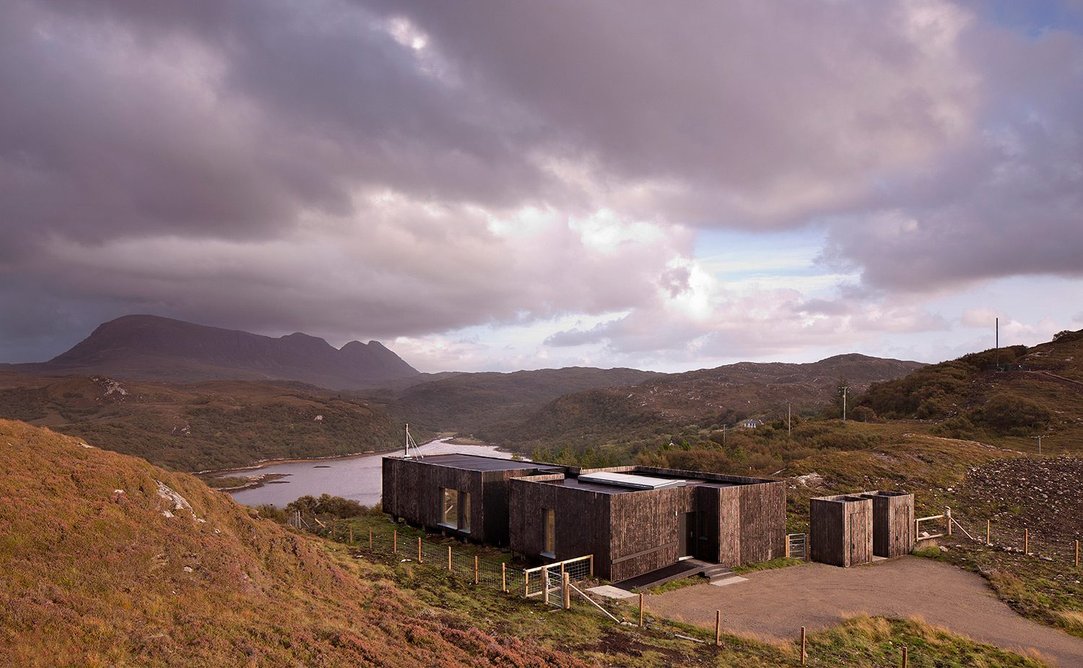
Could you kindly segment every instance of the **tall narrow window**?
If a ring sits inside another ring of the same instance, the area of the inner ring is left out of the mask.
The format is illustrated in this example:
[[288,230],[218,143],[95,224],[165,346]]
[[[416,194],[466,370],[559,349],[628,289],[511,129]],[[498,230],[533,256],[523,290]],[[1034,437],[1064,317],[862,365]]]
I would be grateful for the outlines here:
[[555,557],[555,511],[552,509],[543,509],[544,544],[543,551],[543,555],[551,557]]
[[441,497],[442,499],[440,523],[451,528],[458,528],[459,505],[458,491],[454,489],[443,488]]
[[469,492],[461,492],[459,495],[460,499],[461,513],[461,521],[459,525],[460,530],[469,533],[471,529],[471,498]]

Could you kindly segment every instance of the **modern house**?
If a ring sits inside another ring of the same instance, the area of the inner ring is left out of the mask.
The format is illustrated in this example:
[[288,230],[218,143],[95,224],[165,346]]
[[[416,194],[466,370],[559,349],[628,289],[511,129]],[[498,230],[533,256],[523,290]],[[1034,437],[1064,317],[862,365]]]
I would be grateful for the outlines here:
[[663,568],[688,557],[729,566],[768,560],[785,554],[786,488],[782,481],[656,468],[628,466],[605,469],[583,470],[575,469],[510,479],[510,548],[526,557],[562,560],[593,553],[595,574],[618,582]]
[[442,531],[475,541],[503,546],[508,544],[508,482],[511,478],[561,471],[563,467],[491,457],[461,454],[437,454],[421,458],[388,456],[383,458],[382,501],[384,511],[392,516],[433,531]]
[[915,518],[913,493],[887,491],[870,491],[852,494],[814,498],[810,500],[810,556],[813,561],[846,567],[871,562],[874,557],[890,558],[910,553],[915,545],[914,522]]

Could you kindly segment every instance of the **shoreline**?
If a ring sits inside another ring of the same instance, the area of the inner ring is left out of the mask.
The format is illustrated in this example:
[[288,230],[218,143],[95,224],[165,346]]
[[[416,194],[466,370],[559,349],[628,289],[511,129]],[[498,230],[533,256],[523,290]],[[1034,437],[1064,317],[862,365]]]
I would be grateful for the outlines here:
[[[265,468],[285,464],[296,464],[350,460],[358,458],[397,452],[399,448],[381,450],[372,450],[341,455],[334,455],[306,458],[285,458],[261,460],[249,466],[220,469],[210,469],[192,473],[201,479],[205,480],[237,474],[243,475]],[[290,474],[272,473],[249,475],[246,484],[227,487],[213,487],[217,491],[230,494],[262,487],[276,480],[290,476]],[[452,445],[477,446],[491,447],[501,453],[517,454],[515,450],[466,437],[461,438],[455,435],[437,437],[417,446],[422,447],[436,443],[446,443]]]

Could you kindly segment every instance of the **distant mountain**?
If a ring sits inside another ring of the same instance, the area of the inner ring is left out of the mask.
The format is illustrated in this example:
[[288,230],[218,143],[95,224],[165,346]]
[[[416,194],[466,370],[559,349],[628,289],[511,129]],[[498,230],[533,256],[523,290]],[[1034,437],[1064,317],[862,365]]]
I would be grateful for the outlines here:
[[899,378],[925,366],[917,362],[878,358],[855,354],[845,354],[806,364],[745,362],[683,373],[662,375],[629,387],[597,389],[562,396],[516,422],[483,432],[484,437],[524,450],[539,447],[569,446],[573,449],[646,439],[692,426],[704,429],[719,428],[746,419],[776,420],[785,417],[788,403],[794,413],[821,411],[835,400],[839,382],[844,380],[855,396],[874,382]]
[[388,400],[387,409],[394,415],[436,431],[454,431],[466,434],[478,434],[509,423],[515,424],[560,396],[592,389],[633,385],[666,374],[625,368],[603,369],[587,367],[568,367],[559,369],[526,370],[507,373],[488,372],[456,374],[412,385],[396,393]]
[[420,375],[418,371],[376,340],[365,344],[354,340],[337,350],[323,339],[300,333],[275,338],[239,331],[206,326],[150,315],[129,315],[101,324],[91,335],[68,351],[45,363],[14,365],[13,370],[32,373],[65,374],[101,374],[119,378],[173,382],[197,382],[211,380],[293,380],[333,389],[352,389],[375,386]]

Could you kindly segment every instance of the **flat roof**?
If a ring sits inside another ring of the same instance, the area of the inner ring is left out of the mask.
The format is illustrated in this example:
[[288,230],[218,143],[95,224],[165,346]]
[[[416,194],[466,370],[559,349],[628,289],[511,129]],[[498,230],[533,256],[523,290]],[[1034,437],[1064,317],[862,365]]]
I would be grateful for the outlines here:
[[409,461],[415,461],[420,463],[472,471],[499,471],[535,469],[561,471],[562,467],[536,462],[457,453],[427,455],[422,457],[410,457]]
[[635,473],[603,472],[579,474],[579,480],[591,483],[627,488],[635,490],[650,490],[684,486],[687,482],[682,479],[666,478]]

